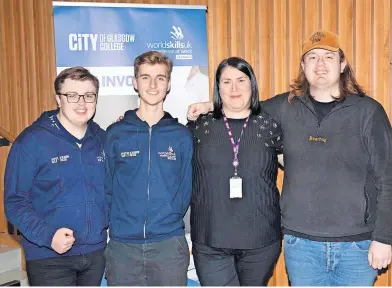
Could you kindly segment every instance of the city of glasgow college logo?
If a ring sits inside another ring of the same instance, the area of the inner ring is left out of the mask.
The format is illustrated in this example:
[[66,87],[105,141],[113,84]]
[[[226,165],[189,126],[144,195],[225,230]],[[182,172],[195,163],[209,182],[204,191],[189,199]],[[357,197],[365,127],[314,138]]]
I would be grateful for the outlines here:
[[173,36],[170,37],[174,40],[183,40],[184,38],[183,32],[182,31],[180,27],[179,26],[175,27],[177,26],[172,26],[173,29],[174,30],[169,33]]

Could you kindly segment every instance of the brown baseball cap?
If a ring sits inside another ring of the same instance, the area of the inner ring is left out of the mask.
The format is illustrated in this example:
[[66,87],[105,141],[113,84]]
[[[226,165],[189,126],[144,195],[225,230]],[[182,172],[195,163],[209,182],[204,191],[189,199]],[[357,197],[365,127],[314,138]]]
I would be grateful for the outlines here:
[[308,52],[311,50],[318,48],[336,52],[340,49],[340,45],[339,36],[334,33],[331,32],[326,30],[321,30],[314,32],[308,39],[304,40],[302,50],[302,57]]

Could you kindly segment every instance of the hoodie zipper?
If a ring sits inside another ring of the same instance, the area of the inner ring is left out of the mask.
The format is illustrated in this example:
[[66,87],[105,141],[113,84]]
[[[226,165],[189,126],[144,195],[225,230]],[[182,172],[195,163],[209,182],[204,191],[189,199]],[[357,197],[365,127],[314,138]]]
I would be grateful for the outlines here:
[[[151,152],[151,139],[152,129],[153,128],[149,127],[149,146],[148,169],[148,177],[147,194],[147,201],[149,201],[150,192],[149,189],[149,180],[150,170]],[[146,239],[146,230],[147,214],[147,210],[146,213],[145,218],[143,231],[144,233],[144,239]]]
[[88,196],[86,184],[84,174],[85,174],[84,167],[83,159],[82,146],[79,146],[77,143],[76,145],[78,146],[80,158],[80,164],[82,168],[82,178],[84,190],[85,202],[85,212],[86,218],[85,229],[87,230],[86,232],[86,236],[84,240],[83,244],[86,244],[87,242],[90,230],[90,223],[88,207],[87,202],[88,204]]

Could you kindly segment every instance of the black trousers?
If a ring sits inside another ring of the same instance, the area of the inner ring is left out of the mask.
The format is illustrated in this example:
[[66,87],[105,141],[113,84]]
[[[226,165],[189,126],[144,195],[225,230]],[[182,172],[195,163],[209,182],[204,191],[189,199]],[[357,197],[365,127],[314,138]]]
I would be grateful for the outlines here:
[[228,249],[216,248],[193,242],[192,251],[197,275],[202,286],[266,286],[270,278],[281,251],[281,242],[280,240],[266,247],[255,249]]
[[104,248],[84,255],[67,256],[27,261],[26,262],[28,278],[30,286],[100,286],[105,268]]

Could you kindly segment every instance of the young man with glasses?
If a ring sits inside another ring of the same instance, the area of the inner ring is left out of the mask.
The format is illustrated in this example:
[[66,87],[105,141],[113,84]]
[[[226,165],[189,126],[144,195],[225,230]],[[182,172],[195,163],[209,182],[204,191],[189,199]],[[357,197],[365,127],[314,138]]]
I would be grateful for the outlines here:
[[9,154],[5,174],[5,210],[7,218],[23,235],[22,243],[25,254],[29,281],[31,286],[99,286],[101,281],[105,266],[103,253],[106,245],[108,221],[106,200],[104,194],[104,131],[91,120],[95,112],[99,87],[98,79],[83,67],[74,67],[62,71],[55,80],[54,84],[58,109],[44,112],[35,122],[21,133],[13,145]]

